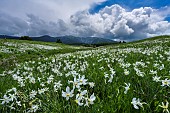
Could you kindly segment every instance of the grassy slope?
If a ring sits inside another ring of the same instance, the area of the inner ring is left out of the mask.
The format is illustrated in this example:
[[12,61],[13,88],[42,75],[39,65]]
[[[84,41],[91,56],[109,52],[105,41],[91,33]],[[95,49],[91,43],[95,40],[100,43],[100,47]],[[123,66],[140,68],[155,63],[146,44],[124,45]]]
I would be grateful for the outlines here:
[[[162,87],[160,82],[154,82],[151,78],[155,75],[149,74],[151,69],[157,71],[157,75],[163,80],[166,78],[170,79],[169,77],[170,73],[169,61],[167,61],[168,55],[165,54],[165,51],[169,51],[170,45],[170,40],[165,42],[164,38],[170,38],[167,36],[162,36],[131,43],[121,44],[117,44],[116,46],[112,46],[100,47],[93,51],[83,52],[76,52],[74,51],[90,49],[88,48],[72,48],[69,46],[58,44],[57,45],[64,49],[56,51],[53,50],[44,52],[40,50],[39,54],[35,53],[28,54],[28,52],[17,55],[14,54],[10,55],[2,55],[1,58],[11,58],[12,55],[16,57],[16,61],[19,63],[23,62],[24,64],[20,64],[32,68],[34,76],[36,79],[38,74],[41,78],[40,73],[45,75],[41,82],[45,82],[45,81],[50,75],[55,74],[51,71],[51,68],[58,67],[59,73],[65,75],[69,72],[76,71],[81,75],[85,75],[87,80],[95,83],[93,90],[87,86],[83,86],[82,89],[87,89],[89,94],[95,93],[96,99],[93,104],[89,107],[81,107],[77,106],[73,99],[66,101],[61,95],[61,91],[62,90],[65,91],[66,86],[73,87],[66,82],[69,80],[73,80],[72,76],[67,77],[65,76],[55,76],[55,80],[61,80],[62,85],[63,83],[62,89],[55,93],[52,88],[54,86],[51,84],[47,86],[51,90],[42,96],[38,94],[37,98],[41,99],[43,103],[40,112],[90,112],[88,113],[97,112],[102,112],[106,113],[111,112],[128,112],[126,113],[135,112],[147,113],[150,112],[162,112],[162,110],[159,106],[163,102],[170,101],[168,97],[170,91],[169,87]],[[7,77],[2,77],[0,85],[0,96],[5,93],[6,90],[12,87],[16,87],[19,89],[18,83],[9,76]],[[140,98],[142,102],[146,102],[148,104],[144,105],[144,109],[135,110],[132,106],[131,101],[133,97]],[[32,89],[37,89],[37,87],[40,87],[38,83],[34,84],[28,83],[27,82],[26,87],[21,88],[20,91],[23,92],[23,95],[27,95]],[[142,66],[137,67],[140,71],[144,73],[144,77],[138,76],[134,68],[134,64],[137,62],[145,63],[146,67],[141,65]],[[106,72],[109,76],[111,73],[111,69],[115,69],[116,73],[111,83],[107,82],[109,78],[105,78]],[[130,89],[127,94],[124,94],[124,83],[131,83]],[[46,72],[39,72],[36,67],[41,67],[44,63],[48,69],[42,67]],[[35,43],[56,46],[55,43],[33,42],[26,42],[27,43]],[[68,68],[66,64],[75,65],[77,66],[72,69]],[[31,63],[25,64],[25,61],[34,61],[37,63],[34,65]],[[129,75],[124,75],[125,68],[130,72]],[[9,111],[8,107],[1,107],[3,111]],[[132,65],[129,67],[123,67],[122,64],[128,64],[128,63]],[[135,48],[142,48],[140,52],[136,52]],[[23,71],[22,66],[18,66],[18,70]],[[157,63],[161,65],[157,67],[152,66]],[[159,68],[164,64],[164,69],[160,70]],[[63,56],[59,53],[70,53]],[[161,41],[159,42],[151,43],[158,39]],[[82,71],[84,65],[86,67],[85,71]],[[44,56],[38,61],[39,56]],[[24,106],[19,109],[24,111]],[[129,52],[128,48],[134,48]],[[54,56],[54,54],[58,54],[58,56]],[[163,54],[163,58],[159,56]],[[51,61],[55,58],[55,62]],[[37,64],[41,61],[41,65]],[[9,81],[7,86],[6,81]],[[145,53],[141,54],[141,52],[147,52]],[[27,107],[31,107],[30,106],[26,104]],[[49,58],[46,60],[43,58]],[[24,103],[28,103],[30,100]],[[61,64],[61,67],[58,65]]]
[[59,47],[62,49],[52,50],[40,50],[36,51],[28,50],[25,52],[21,52],[18,53],[16,52],[8,54],[10,53],[4,53],[0,52],[0,72],[5,69],[7,69],[14,65],[12,64],[18,63],[25,62],[23,61],[35,60],[42,57],[46,57],[57,54],[61,54],[73,52],[85,50],[89,49],[90,48],[86,48],[82,46],[72,46],[59,43],[45,42],[35,41],[19,40],[4,39],[0,39],[0,46],[3,46],[11,48],[9,49],[14,49],[17,47],[9,46],[11,47],[4,45],[3,43],[7,42],[23,44],[23,43],[30,44],[37,44],[50,46],[55,47]]
[[161,35],[163,36],[158,36],[147,38],[145,39],[132,42],[129,43],[136,43],[148,41],[153,41],[154,40],[161,39],[170,38],[170,36],[168,35]]

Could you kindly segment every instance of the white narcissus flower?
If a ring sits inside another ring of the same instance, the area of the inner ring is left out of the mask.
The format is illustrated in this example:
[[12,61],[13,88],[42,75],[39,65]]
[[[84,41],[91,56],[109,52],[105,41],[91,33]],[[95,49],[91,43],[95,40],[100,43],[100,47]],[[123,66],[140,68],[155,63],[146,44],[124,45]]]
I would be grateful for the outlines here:
[[1,75],[0,73],[0,76],[5,76],[5,75],[4,71]]
[[143,104],[147,104],[144,102],[141,103],[139,97],[138,99],[134,98],[133,97],[131,104],[133,104],[133,105],[135,109],[139,109],[139,107],[142,107],[143,109]]
[[34,77],[29,77],[30,83],[31,83],[35,84],[36,82]]
[[12,76],[14,80],[17,80],[18,78],[17,74],[13,74]]
[[37,105],[32,105],[29,111],[27,112],[32,112],[30,113],[35,112],[39,109],[39,106]]
[[109,79],[108,82],[111,83],[113,79],[113,74],[111,74]]
[[90,97],[91,98],[86,98],[86,104],[83,106],[89,106],[89,104],[94,104],[94,102],[93,101],[97,98],[94,96],[94,92]]
[[124,87],[125,89],[124,93],[127,94],[127,92],[130,88],[130,83],[125,83],[126,86]]
[[32,90],[29,96],[30,96],[30,99],[32,99],[36,96],[37,92],[37,91]]
[[57,92],[58,90],[59,89],[60,89],[62,85],[60,80],[59,82],[55,83],[57,82],[54,82],[54,91]]
[[68,81],[68,83],[73,83],[73,89],[76,88],[78,88],[79,89],[81,84],[79,82],[76,78],[77,77],[74,77],[74,81]]
[[16,100],[16,95],[14,94],[9,94],[10,98],[10,101]]
[[125,68],[124,73],[125,75],[129,75],[130,72],[126,69]]
[[21,103],[21,101],[16,101],[16,102],[18,106],[22,106]]
[[0,99],[1,100],[2,100],[2,102],[1,104],[4,105],[5,103],[9,103],[10,102],[10,98],[8,97],[6,96],[8,95],[4,95],[3,98],[4,99]]
[[159,82],[161,77],[155,76],[153,77],[153,81],[158,82]]
[[168,107],[169,103],[167,100],[165,105],[162,101],[162,105],[158,105],[162,108],[163,108],[163,112],[169,113]]
[[44,82],[40,83],[40,86],[44,87],[46,85],[43,83]]
[[138,71],[135,73],[139,76],[144,77],[145,73],[140,71]]
[[67,85],[66,90],[66,92],[62,91],[62,96],[66,98],[66,100],[69,100],[69,98],[74,96],[73,91],[72,89],[70,92],[70,89]]
[[38,81],[41,82],[41,78],[39,77],[38,76]]
[[86,85],[87,83],[87,78],[86,80],[84,74],[81,78],[80,75],[78,80],[80,85]]
[[105,71],[104,75],[105,73],[104,77],[107,78],[109,77],[109,73],[108,75]]
[[84,105],[83,104],[81,101],[83,100],[80,98],[79,99],[77,95],[76,94],[76,98],[75,102],[80,106]]
[[54,83],[56,87],[60,89],[62,85],[60,80],[59,82],[58,80],[57,84],[56,82]]
[[45,91],[48,91],[48,88],[41,88],[43,89],[38,89],[38,93],[40,94],[44,94]]
[[167,78],[164,80],[162,80],[162,85],[160,86],[170,86],[170,80],[167,79]]
[[154,74],[152,75],[157,74],[157,71],[150,70],[150,74]]
[[16,94],[17,92],[17,90],[14,86],[13,88],[8,90],[6,93],[13,92]]
[[93,88],[95,84],[96,83],[90,82],[89,83],[90,88]]
[[94,102],[93,101],[97,98],[94,96],[94,92],[90,97],[90,99],[88,100],[90,104],[94,104]]
[[84,96],[87,92],[87,90],[85,90],[81,92],[76,95],[76,97],[80,98],[80,99],[84,98]]
[[158,67],[159,70],[163,70],[165,68],[163,63],[160,67]]
[[111,74],[114,75],[115,75],[116,71],[115,73],[114,69],[110,68]]
[[82,106],[84,104],[80,101],[83,101],[84,97],[84,96],[87,92],[87,90],[85,90],[81,92],[76,95],[76,99],[75,102],[80,106]]
[[52,74],[48,79],[47,77],[47,83],[49,84],[53,81],[54,77]]

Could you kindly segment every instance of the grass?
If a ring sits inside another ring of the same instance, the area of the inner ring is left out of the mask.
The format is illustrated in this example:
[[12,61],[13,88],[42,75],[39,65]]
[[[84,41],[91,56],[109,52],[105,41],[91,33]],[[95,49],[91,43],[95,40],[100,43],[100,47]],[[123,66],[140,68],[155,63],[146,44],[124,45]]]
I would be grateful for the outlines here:
[[[103,113],[119,113],[123,112],[128,113],[134,112],[135,113],[143,113],[154,112],[159,113],[164,111],[168,113],[169,107],[162,108],[162,102],[165,104],[170,102],[169,93],[170,95],[170,66],[169,68],[170,60],[170,38],[166,36],[162,36],[162,37],[150,39],[133,43],[119,44],[110,46],[106,46],[93,49],[89,48],[69,46],[60,44],[39,42],[23,41],[5,40],[9,42],[22,43],[31,43],[52,46],[61,48],[54,50],[46,50],[42,49],[37,51],[31,51],[12,53],[1,53],[2,60],[14,57],[15,62],[1,65],[1,69],[0,90],[0,96],[2,104],[0,106],[1,112],[54,112],[83,113],[81,112],[92,113],[96,112]],[[4,46],[2,40],[0,46]],[[65,97],[69,97],[68,101]],[[67,89],[70,88],[70,91]]]

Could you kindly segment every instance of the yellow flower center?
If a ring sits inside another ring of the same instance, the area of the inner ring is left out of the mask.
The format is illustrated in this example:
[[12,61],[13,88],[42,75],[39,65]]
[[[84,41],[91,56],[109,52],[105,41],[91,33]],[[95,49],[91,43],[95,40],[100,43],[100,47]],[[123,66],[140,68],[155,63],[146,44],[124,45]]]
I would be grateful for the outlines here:
[[76,98],[75,102],[78,103],[78,100]]
[[69,95],[71,94],[66,94],[67,97],[71,96]]
[[79,83],[75,82],[75,84],[74,82],[75,86]]
[[164,106],[166,105],[162,106],[162,108],[167,109],[168,107],[169,106]]
[[166,81],[164,81],[164,84],[168,85],[168,82]]

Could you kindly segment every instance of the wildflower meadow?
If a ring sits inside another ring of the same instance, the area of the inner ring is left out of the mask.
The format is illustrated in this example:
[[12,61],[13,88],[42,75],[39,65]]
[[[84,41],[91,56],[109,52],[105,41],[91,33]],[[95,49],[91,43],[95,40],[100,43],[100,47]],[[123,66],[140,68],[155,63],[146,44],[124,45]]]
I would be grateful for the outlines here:
[[[28,113],[39,112],[72,113],[152,113],[150,112],[159,113],[169,113],[170,107],[169,103],[170,101],[170,37],[166,36],[150,39],[122,44],[118,44],[94,48],[78,47],[54,44],[34,43],[36,42],[8,41],[0,40],[0,58],[3,59],[7,59],[17,54],[18,55],[15,59],[15,62],[9,63],[8,68],[1,59],[0,66],[2,66],[0,69],[0,112],[6,113],[13,112],[24,112]],[[27,57],[28,50],[30,54],[38,52],[37,56],[32,57],[29,59],[25,58],[25,60],[20,60],[22,56]]]

